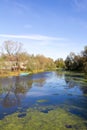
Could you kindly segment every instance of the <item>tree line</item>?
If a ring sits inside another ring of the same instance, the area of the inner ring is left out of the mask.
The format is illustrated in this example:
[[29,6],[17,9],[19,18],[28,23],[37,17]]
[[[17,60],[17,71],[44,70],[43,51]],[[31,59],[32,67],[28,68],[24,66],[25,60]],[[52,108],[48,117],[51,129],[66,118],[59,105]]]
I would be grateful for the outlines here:
[[73,52],[72,52],[67,56],[65,60],[61,59],[63,58],[58,58],[55,62],[57,68],[63,68],[65,70],[74,71],[78,71],[87,73],[87,46],[85,46],[83,51],[79,52],[81,53],[77,55]]
[[34,56],[32,53],[32,55],[28,54],[25,50],[24,52],[23,45],[23,44],[18,42],[10,41],[5,41],[1,47],[0,48],[0,72],[7,71],[31,71],[29,72],[37,71],[37,72],[41,70],[49,70],[55,68],[55,65],[53,59],[45,57],[46,56],[40,55],[39,54]]
[[67,57],[65,61],[65,68],[66,70],[77,71],[83,72],[87,73],[87,46],[85,46],[83,51],[79,52],[81,53],[77,55],[75,53],[71,52]]
[[63,58],[58,58],[58,59],[54,61],[52,58],[48,58],[42,55],[35,55],[31,54],[31,55],[26,52],[23,48],[23,44],[18,42],[10,41],[5,41],[1,47],[0,48],[0,73],[4,71],[28,71],[32,72],[35,71],[37,72],[41,70],[45,71],[48,70],[57,69],[61,69],[61,68],[65,70],[74,71],[78,71],[87,73],[87,46],[85,46],[83,51],[79,52],[81,53],[77,55],[76,54],[72,52],[67,56],[65,60],[61,59]]

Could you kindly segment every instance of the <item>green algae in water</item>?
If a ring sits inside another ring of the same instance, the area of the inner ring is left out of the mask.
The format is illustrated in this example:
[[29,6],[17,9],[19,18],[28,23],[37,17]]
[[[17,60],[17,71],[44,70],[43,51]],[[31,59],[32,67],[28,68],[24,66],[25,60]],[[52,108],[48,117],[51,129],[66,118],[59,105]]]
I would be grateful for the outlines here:
[[37,100],[38,103],[41,103],[48,102],[48,100],[41,99],[43,100]]
[[0,120],[0,128],[3,130],[12,130],[10,129],[17,130],[69,130],[67,129],[74,130],[87,130],[87,121],[75,115],[71,114],[63,109],[59,108],[50,111],[46,114],[37,110],[33,110],[32,108],[30,109],[28,109],[26,116],[23,118],[18,118],[18,116],[16,116],[20,113],[17,113],[10,115],[6,117],[2,120]]

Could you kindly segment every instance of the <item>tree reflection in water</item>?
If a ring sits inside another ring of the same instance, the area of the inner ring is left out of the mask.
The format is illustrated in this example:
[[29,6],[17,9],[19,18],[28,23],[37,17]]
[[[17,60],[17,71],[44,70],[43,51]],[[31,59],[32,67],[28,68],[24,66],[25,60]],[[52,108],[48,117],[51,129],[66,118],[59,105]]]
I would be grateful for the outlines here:
[[21,105],[21,101],[25,96],[28,91],[29,93],[29,91],[33,86],[42,87],[43,87],[43,85],[45,82],[45,77],[44,79],[42,78],[38,79],[40,78],[35,79],[37,78],[33,79],[26,76],[24,77],[25,76],[21,77],[23,76],[19,76],[15,77],[9,78],[3,79],[2,78],[2,82],[0,78],[0,81],[2,90],[1,90],[2,92],[1,93],[2,101],[0,102],[4,108],[8,108],[17,106]]
[[[5,84],[2,83],[3,90],[3,94],[4,96],[1,103],[2,103],[3,107],[8,108],[15,106],[16,106],[20,105],[21,101],[21,98],[23,98],[29,88],[28,84],[30,83],[25,81],[27,80],[23,80],[23,78],[21,77],[15,77],[13,78],[12,78],[10,82],[8,82],[10,81],[6,82],[6,84],[4,83]],[[3,88],[3,85],[7,85],[5,86]],[[31,84],[32,86],[32,81]],[[8,83],[8,86],[7,84]]]
[[[75,86],[79,86],[79,88],[82,92],[83,94],[87,94],[87,83],[80,80],[82,79],[79,77],[80,78],[76,77],[74,79],[74,76],[68,75],[69,76],[65,75],[65,81],[67,85],[68,88],[74,88]],[[80,82],[79,83],[79,81],[80,81]]]

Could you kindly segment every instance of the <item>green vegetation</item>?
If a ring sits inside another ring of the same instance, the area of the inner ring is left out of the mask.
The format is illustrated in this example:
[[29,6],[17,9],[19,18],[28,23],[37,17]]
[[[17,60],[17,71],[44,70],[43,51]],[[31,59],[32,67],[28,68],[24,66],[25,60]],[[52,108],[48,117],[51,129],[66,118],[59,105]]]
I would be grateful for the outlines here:
[[62,58],[58,58],[55,62],[56,68],[58,69],[65,68],[65,64],[63,59]]
[[41,100],[37,100],[38,104],[39,103],[47,102],[47,100],[43,100],[45,99]]
[[85,75],[85,78],[87,78],[87,47],[86,45],[83,51],[80,51],[82,52],[78,55],[76,55],[76,54],[72,52],[66,57],[65,61],[61,58],[57,59],[55,62],[56,68],[59,70],[63,69],[64,70],[73,71],[81,73],[82,71]]
[[87,73],[87,45],[82,52],[78,55],[74,55],[76,54],[74,53],[73,52],[68,55],[65,61],[65,66],[67,70],[76,71]]
[[[54,110],[50,110],[48,113],[44,113],[37,110],[32,109],[28,109],[27,114],[22,113],[22,114],[20,117],[19,114],[21,113],[16,113],[12,115],[10,115],[6,117],[2,120],[0,122],[0,128],[3,130],[12,130],[10,129],[17,130],[69,130],[67,129],[74,130],[86,130],[87,128],[87,121],[83,119],[81,119],[81,118],[71,114],[68,112],[60,108],[58,108]],[[25,116],[22,116],[23,114]]]
[[55,68],[55,64],[53,60],[53,59],[45,57],[46,56],[40,55],[36,55],[36,56],[28,54],[28,53],[23,51],[22,46],[22,44],[17,42],[9,41],[5,41],[3,45],[0,49],[1,50],[0,57],[0,75],[3,76],[14,75],[18,75],[22,72],[32,73],[43,72],[41,71],[51,70]]

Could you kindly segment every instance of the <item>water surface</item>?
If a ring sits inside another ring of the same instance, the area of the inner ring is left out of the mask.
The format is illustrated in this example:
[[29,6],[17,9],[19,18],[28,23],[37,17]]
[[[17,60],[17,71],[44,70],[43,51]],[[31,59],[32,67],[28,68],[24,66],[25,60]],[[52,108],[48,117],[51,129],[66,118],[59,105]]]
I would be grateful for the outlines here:
[[29,108],[32,108],[39,111],[43,113],[48,113],[48,112],[57,108],[62,108],[67,111],[84,119],[87,120],[87,82],[84,82],[83,80],[84,78],[80,76],[79,77],[70,75],[67,75],[63,72],[57,72],[54,71],[50,72],[45,72],[31,75],[25,76],[14,77],[0,78],[0,120],[4,119],[7,115],[10,115],[14,113],[19,112],[18,117],[19,118],[25,117]]

